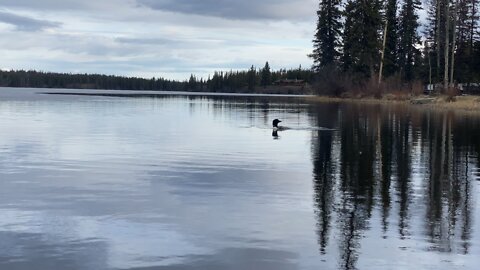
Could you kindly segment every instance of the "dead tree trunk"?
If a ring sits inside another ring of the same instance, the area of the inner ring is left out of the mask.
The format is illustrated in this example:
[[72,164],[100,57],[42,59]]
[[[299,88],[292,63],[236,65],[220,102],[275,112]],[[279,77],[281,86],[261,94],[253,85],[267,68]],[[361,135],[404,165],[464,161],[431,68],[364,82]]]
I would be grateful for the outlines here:
[[444,67],[444,83],[443,81],[444,87],[444,92],[447,92],[449,85],[449,34],[449,9],[448,0],[445,0],[445,30],[444,59],[445,62]]
[[385,54],[386,44],[387,35],[388,27],[388,20],[385,21],[385,26],[383,38],[383,44],[382,49],[380,66],[379,71],[378,85],[380,85],[382,80],[383,70]]
[[452,15],[453,20],[452,29],[452,38],[451,61],[450,68],[451,66],[450,73],[450,82],[452,88],[454,85],[454,78],[455,60],[456,40],[457,31],[456,26],[457,28],[458,12],[458,0],[455,0],[454,4],[453,17]]
[[436,0],[436,6],[437,4],[436,13],[436,52],[437,50],[436,57],[437,62],[436,75],[436,82],[440,82],[440,73],[441,63],[440,59],[441,55],[441,8],[441,0]]

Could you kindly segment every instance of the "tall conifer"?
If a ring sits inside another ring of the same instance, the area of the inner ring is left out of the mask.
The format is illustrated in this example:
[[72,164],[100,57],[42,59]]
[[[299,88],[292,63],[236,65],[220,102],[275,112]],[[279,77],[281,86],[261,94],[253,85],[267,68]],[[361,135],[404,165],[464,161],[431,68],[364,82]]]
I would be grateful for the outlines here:
[[384,76],[387,77],[394,75],[398,70],[398,61],[397,48],[398,38],[397,31],[398,33],[397,12],[397,0],[387,0],[387,3],[385,13],[385,22],[387,26],[386,37],[386,41],[384,61]]
[[271,84],[271,72],[270,67],[268,62],[267,61],[264,67],[261,72],[261,84],[264,88],[269,85]]
[[378,63],[380,48],[380,41],[379,34],[383,28],[380,14],[381,4],[379,0],[349,0],[346,5],[345,10],[345,24],[343,36],[343,52],[342,63],[345,70],[348,71],[362,74],[367,77],[371,76],[376,70]]
[[310,55],[314,61],[314,70],[319,71],[322,67],[331,66],[335,66],[340,55],[339,50],[342,24],[341,23],[341,14],[340,10],[341,0],[320,0],[319,9],[317,12],[318,19],[316,33],[313,42],[314,49],[312,54]]
[[251,92],[252,91],[255,89],[256,81],[256,70],[253,64],[248,72],[248,88]]
[[416,54],[418,54],[418,50],[417,48],[420,42],[419,34],[418,36],[417,29],[419,25],[418,20],[418,16],[416,11],[420,8],[420,4],[419,0],[405,0],[400,13],[399,38],[399,48],[398,52],[399,60],[399,65],[402,76],[406,81],[410,81],[414,79],[414,62]]

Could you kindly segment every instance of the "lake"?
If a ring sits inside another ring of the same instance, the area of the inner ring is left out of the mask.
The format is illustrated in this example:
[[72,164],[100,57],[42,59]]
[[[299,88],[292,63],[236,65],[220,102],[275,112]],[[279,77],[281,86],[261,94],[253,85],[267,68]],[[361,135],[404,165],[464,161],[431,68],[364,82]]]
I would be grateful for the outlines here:
[[[200,269],[260,269],[264,270],[305,269],[480,269],[480,117],[449,112],[430,112],[398,105],[310,104],[300,97],[226,95],[113,91],[0,88],[0,269],[93,269],[179,270]],[[288,129],[274,134],[270,124],[277,117]]]

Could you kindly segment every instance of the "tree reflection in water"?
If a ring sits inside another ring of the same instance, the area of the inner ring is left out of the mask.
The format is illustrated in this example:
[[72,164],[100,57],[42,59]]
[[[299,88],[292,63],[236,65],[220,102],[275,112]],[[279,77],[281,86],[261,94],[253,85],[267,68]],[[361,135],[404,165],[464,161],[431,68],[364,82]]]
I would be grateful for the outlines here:
[[[312,150],[317,230],[320,253],[324,256],[336,246],[339,250],[339,265],[341,269],[355,269],[362,252],[361,240],[370,229],[380,226],[383,239],[396,238],[400,240],[411,239],[422,241],[429,251],[468,254],[471,245],[472,223],[472,201],[474,196],[471,192],[474,173],[480,166],[480,142],[475,134],[480,134],[480,122],[478,118],[444,112],[427,112],[399,106],[330,105],[315,106],[311,113],[318,126],[333,125],[337,132],[314,131],[312,137]],[[379,216],[378,221],[371,216]]]

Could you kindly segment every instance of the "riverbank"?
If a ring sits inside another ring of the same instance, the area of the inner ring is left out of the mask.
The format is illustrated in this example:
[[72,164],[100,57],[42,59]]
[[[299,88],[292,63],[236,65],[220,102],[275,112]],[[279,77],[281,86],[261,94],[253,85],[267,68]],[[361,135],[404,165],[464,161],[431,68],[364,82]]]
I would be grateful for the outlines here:
[[310,102],[330,102],[353,103],[363,104],[382,105],[389,105],[393,104],[402,105],[432,110],[442,110],[464,112],[471,112],[480,113],[480,96],[458,96],[451,98],[447,96],[417,96],[413,97],[405,96],[400,97],[391,95],[387,95],[381,98],[365,97],[354,98],[350,97],[346,98],[331,97],[325,96],[312,96],[306,97],[306,100]]

